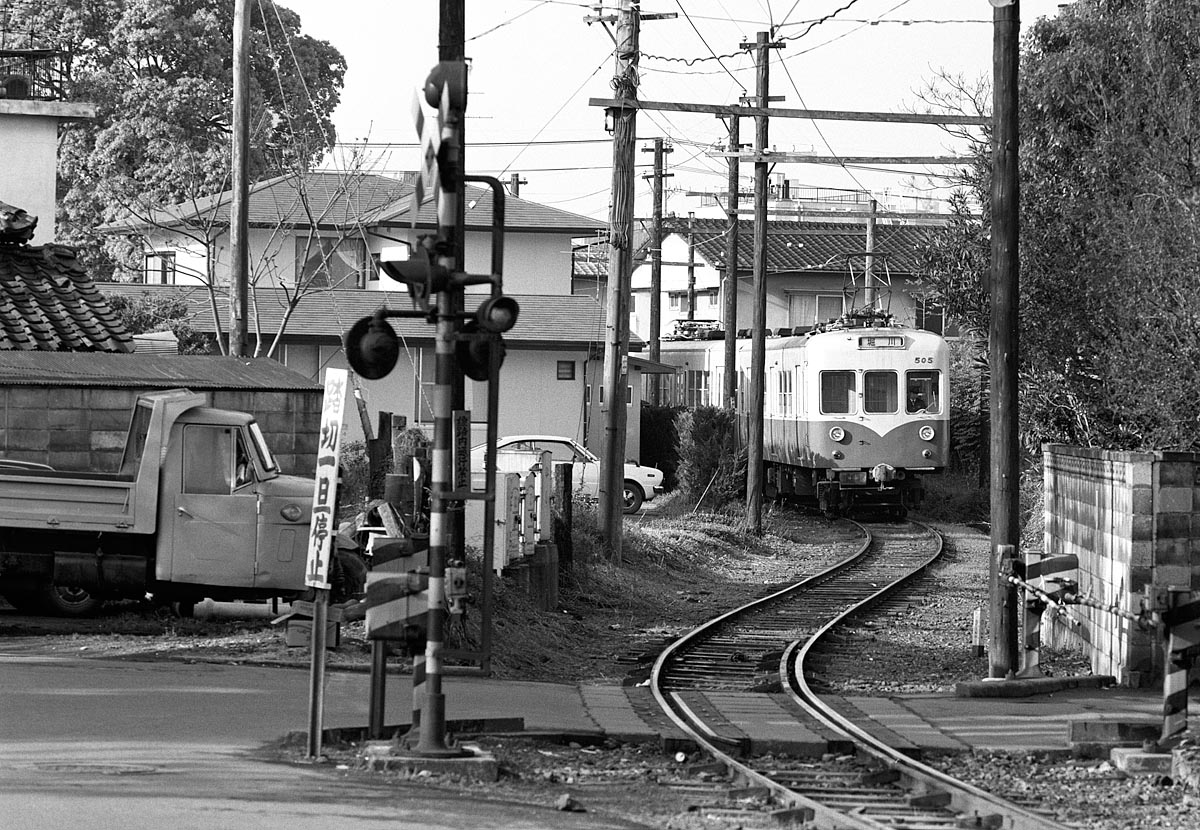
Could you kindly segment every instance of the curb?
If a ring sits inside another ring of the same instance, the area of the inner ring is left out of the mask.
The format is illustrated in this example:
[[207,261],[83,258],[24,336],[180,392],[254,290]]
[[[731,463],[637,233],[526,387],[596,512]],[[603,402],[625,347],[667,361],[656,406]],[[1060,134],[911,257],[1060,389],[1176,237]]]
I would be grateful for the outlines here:
[[959,682],[955,684],[955,696],[965,698],[1002,698],[1025,697],[1074,689],[1095,689],[1116,685],[1116,677],[1108,675],[1093,675],[1092,676],[1064,677],[1022,678],[996,680]]

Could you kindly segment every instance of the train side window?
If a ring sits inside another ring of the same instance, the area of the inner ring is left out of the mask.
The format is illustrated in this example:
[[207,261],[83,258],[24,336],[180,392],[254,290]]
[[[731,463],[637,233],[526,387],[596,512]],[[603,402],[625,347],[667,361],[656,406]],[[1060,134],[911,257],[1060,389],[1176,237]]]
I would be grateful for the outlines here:
[[891,371],[866,371],[864,375],[864,411],[868,413],[894,413],[898,411],[898,377],[896,373]]
[[827,414],[849,414],[855,412],[856,379],[854,371],[823,371],[821,375],[821,412]]
[[936,370],[907,371],[906,378],[906,411],[911,415],[922,411],[928,414],[940,414],[940,398],[939,394],[940,380],[940,372]]
[[793,414],[792,401],[793,403],[792,376],[785,368],[777,373],[776,378],[778,409],[778,414],[782,416],[788,416]]

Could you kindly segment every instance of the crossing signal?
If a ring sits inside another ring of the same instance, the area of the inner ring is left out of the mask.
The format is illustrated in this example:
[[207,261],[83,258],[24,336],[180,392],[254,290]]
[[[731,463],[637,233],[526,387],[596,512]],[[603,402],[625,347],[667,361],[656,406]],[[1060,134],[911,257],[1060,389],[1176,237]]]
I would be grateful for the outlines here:
[[421,237],[409,258],[402,260],[385,260],[380,262],[380,267],[391,278],[406,285],[415,306],[428,312],[432,295],[449,287],[450,275],[449,270],[435,261],[435,243],[432,237],[427,235]]
[[346,334],[345,349],[350,366],[360,377],[370,380],[377,380],[389,374],[397,363],[399,355],[399,340],[389,323],[379,315],[359,319]]
[[501,365],[506,354],[506,347],[500,335],[515,326],[519,311],[519,304],[512,297],[496,296],[484,301],[477,310],[474,317],[463,324],[456,348],[457,361],[464,375],[474,381],[486,381],[490,379],[492,358],[495,354],[497,369]]

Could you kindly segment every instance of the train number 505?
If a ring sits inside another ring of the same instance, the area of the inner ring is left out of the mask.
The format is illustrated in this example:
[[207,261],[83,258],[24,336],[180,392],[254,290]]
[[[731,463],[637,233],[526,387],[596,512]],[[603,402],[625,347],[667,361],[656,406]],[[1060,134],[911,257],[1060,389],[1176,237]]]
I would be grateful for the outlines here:
[[922,364],[934,364],[934,357],[915,357],[915,363],[919,365]]

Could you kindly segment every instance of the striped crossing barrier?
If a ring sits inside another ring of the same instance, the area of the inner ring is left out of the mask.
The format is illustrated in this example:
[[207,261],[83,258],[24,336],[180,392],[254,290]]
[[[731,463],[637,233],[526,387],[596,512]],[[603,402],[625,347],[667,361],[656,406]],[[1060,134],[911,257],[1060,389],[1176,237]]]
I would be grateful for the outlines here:
[[1188,708],[1188,677],[1194,658],[1200,651],[1200,600],[1191,600],[1192,592],[1172,592],[1172,599],[1177,601],[1173,607],[1162,612],[1162,619],[1168,634],[1163,689],[1163,723],[1159,745],[1160,749],[1174,748],[1187,730]]
[[1021,678],[1042,677],[1044,673],[1040,665],[1040,651],[1042,636],[1041,625],[1042,617],[1048,606],[1048,600],[1059,600],[1066,594],[1075,590],[1078,580],[1078,558],[1074,555],[1059,555],[1046,557],[1039,551],[1026,551],[1024,566],[1024,644],[1022,665],[1016,676]]

